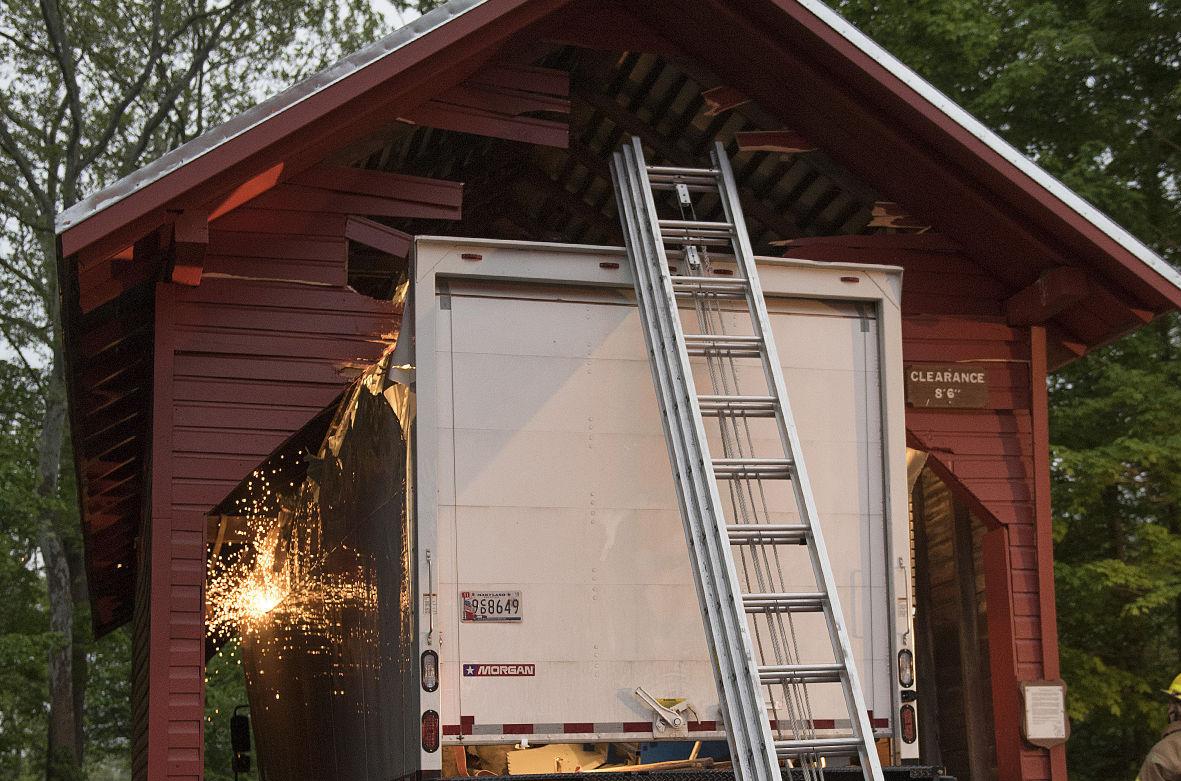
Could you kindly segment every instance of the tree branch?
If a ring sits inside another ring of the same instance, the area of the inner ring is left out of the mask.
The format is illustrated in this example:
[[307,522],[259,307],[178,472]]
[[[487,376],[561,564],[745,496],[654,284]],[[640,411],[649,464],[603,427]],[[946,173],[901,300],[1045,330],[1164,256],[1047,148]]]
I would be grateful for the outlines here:
[[0,98],[0,112],[14,125],[30,135],[37,136],[41,130],[38,127],[11,109],[6,101]]
[[0,333],[2,333],[9,346],[19,359],[30,382],[34,384],[43,396],[46,389],[41,373],[36,370],[25,356],[23,351],[19,345],[12,337],[7,327],[0,325]]
[[145,123],[135,144],[130,147],[124,157],[122,169],[125,173],[134,165],[150,141],[152,135],[173,109],[175,100],[201,70],[213,50],[221,41],[220,35],[231,18],[244,6],[248,0],[235,0],[224,9],[225,13],[219,20],[206,43],[194,53],[194,59],[181,77],[174,82],[160,99],[157,110]]
[[43,280],[39,280],[28,271],[21,268],[2,255],[0,255],[0,268],[2,268],[25,283],[37,296],[43,300],[47,298],[46,291]]
[[63,77],[63,85],[67,95],[70,109],[71,125],[67,146],[67,178],[72,180],[74,173],[78,170],[76,165],[78,145],[81,137],[83,112],[77,80],[76,64],[57,0],[40,0],[40,6],[53,53]]
[[52,225],[45,222],[43,218],[43,212],[39,209],[37,204],[33,204],[18,199],[18,195],[25,191],[14,188],[11,194],[0,188],[0,208],[7,209],[9,213],[19,219],[23,224],[35,229],[52,230]]
[[29,56],[37,59],[41,59],[52,53],[45,50],[31,45],[20,40],[15,36],[0,30],[0,37],[7,41],[19,50]]
[[107,145],[119,128],[123,117],[133,101],[140,95],[152,72],[165,52],[181,37],[199,22],[213,15],[213,8],[191,14],[161,43],[160,12],[161,1],[154,2],[152,15],[153,19],[152,45],[149,51],[149,57],[143,68],[121,97],[112,111],[110,120],[88,152],[84,156],[79,166],[80,170],[92,164],[105,149]]
[[[0,121],[0,147],[10,156],[20,172],[31,192],[43,210],[50,213],[54,211],[52,204],[38,182],[32,164],[9,131],[7,121]],[[7,115],[8,111],[5,106],[3,114]]]
[[13,327],[22,329],[41,339],[47,346],[51,346],[50,330],[46,324],[38,324],[26,318],[0,311],[0,328],[3,328],[6,337],[10,336],[8,329]]

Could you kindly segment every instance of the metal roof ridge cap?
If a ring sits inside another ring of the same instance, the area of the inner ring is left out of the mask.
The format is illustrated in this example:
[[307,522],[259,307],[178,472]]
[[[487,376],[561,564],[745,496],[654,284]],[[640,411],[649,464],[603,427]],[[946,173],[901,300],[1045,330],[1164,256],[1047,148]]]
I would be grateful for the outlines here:
[[192,161],[201,157],[352,75],[490,0],[447,0],[449,1],[314,74],[234,116],[199,136],[177,147],[81,200],[58,214],[55,223],[55,231],[58,235],[137,192]]
[[985,144],[1118,244],[1181,290],[1181,272],[1097,207],[1087,201],[1035,162],[1027,157],[933,85],[820,0],[792,0],[805,8],[830,28],[899,79],[929,103]]

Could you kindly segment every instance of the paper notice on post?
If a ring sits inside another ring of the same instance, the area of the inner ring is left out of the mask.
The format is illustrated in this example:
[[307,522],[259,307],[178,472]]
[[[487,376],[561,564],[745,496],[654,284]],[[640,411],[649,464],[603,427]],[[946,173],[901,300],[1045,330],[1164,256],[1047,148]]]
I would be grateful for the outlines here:
[[1054,683],[1027,684],[1023,687],[1025,708],[1024,721],[1026,739],[1035,745],[1056,744],[1066,740],[1068,732],[1065,704],[1065,685]]

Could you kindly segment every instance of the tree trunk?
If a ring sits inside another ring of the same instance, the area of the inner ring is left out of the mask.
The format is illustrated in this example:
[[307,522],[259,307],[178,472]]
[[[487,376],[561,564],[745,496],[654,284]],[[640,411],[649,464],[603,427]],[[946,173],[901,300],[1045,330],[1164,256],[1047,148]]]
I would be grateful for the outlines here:
[[90,624],[89,597],[84,554],[79,540],[66,538],[65,542],[66,556],[72,575],[71,591],[75,614],[72,661],[73,697],[77,763],[80,767],[85,759],[86,737],[84,719],[89,669],[89,654],[93,639]]
[[64,365],[60,341],[60,312],[56,291],[56,249],[51,238],[42,236],[42,244],[45,267],[54,295],[46,304],[53,339],[50,369],[45,378],[45,411],[38,446],[38,493],[45,500],[42,507],[38,542],[45,571],[49,605],[50,630],[56,641],[50,651],[48,662],[49,702],[46,773],[47,781],[76,781],[82,777],[81,766],[82,751],[80,701],[75,695],[75,580],[66,546],[59,529],[58,495],[62,453],[66,424],[66,394]]

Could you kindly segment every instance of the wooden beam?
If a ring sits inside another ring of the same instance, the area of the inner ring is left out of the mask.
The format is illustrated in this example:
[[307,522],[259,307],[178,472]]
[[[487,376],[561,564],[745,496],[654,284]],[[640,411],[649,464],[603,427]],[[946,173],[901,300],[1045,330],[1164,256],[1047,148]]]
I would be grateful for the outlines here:
[[986,717],[983,669],[978,632],[979,614],[977,602],[977,581],[974,560],[974,540],[971,515],[967,507],[952,496],[951,506],[950,532],[957,597],[958,627],[958,639],[961,685],[969,770],[972,778],[987,778],[989,762],[987,742],[988,728]]
[[1085,299],[1089,294],[1090,286],[1087,274],[1083,270],[1068,266],[1057,266],[1046,271],[1032,284],[1008,299],[1005,303],[1006,318],[1009,324],[1015,326],[1028,326],[1044,323],[1063,311]]
[[1047,323],[1045,327],[1048,370],[1053,371],[1086,355],[1090,346],[1085,342],[1054,323]]
[[776,131],[740,131],[735,134],[735,139],[740,151],[759,151],[783,154],[795,154],[815,151],[817,147],[801,134],[788,130]]
[[[656,130],[625,110],[611,97],[588,91],[577,91],[575,96],[597,110],[626,132],[640,137],[642,141],[671,163],[682,166],[700,166],[700,161],[696,160],[660,135]],[[783,238],[791,238],[803,235],[804,231],[791,216],[775,211],[757,196],[750,188],[739,186],[739,199],[746,214]]]
[[262,207],[278,209],[298,209],[302,208],[340,214],[394,217],[408,219],[430,219],[453,220],[460,218],[458,207],[429,204],[417,199],[404,199],[389,196],[385,197],[296,185],[282,184],[260,196],[255,203]]
[[404,258],[408,257],[413,237],[406,233],[369,219],[357,216],[349,216],[345,225],[345,237],[351,240],[399,258]]
[[[517,38],[530,42],[540,39],[565,46],[572,46],[615,54],[619,52],[639,52],[673,57],[681,51],[659,32],[630,13],[625,3],[599,2],[573,4],[539,24],[536,28]],[[521,45],[517,39],[512,44]]]
[[255,198],[278,184],[285,169],[285,162],[278,162],[260,173],[249,178],[235,187],[210,209],[209,220],[213,221]]
[[886,201],[877,201],[872,205],[871,218],[866,228],[885,228],[926,231],[931,226],[911,217],[898,203]]
[[175,283],[190,286],[198,286],[200,282],[209,241],[209,224],[210,212],[191,208],[180,213],[172,226],[172,236],[167,259],[167,279]]
[[569,121],[533,116],[538,113],[568,115],[570,111],[569,92],[569,77],[567,72],[533,66],[502,63],[488,66],[465,81],[404,114],[401,118],[411,123],[443,129],[541,145],[565,148],[569,139]]
[[463,184],[459,182],[344,166],[320,165],[309,169],[291,178],[289,184],[363,196],[368,196],[435,207],[452,215],[448,219],[459,219],[462,202]]
[[749,97],[734,88],[724,84],[704,90],[701,94],[707,108],[705,112],[706,116],[716,116],[729,110],[740,106],[749,102]]

